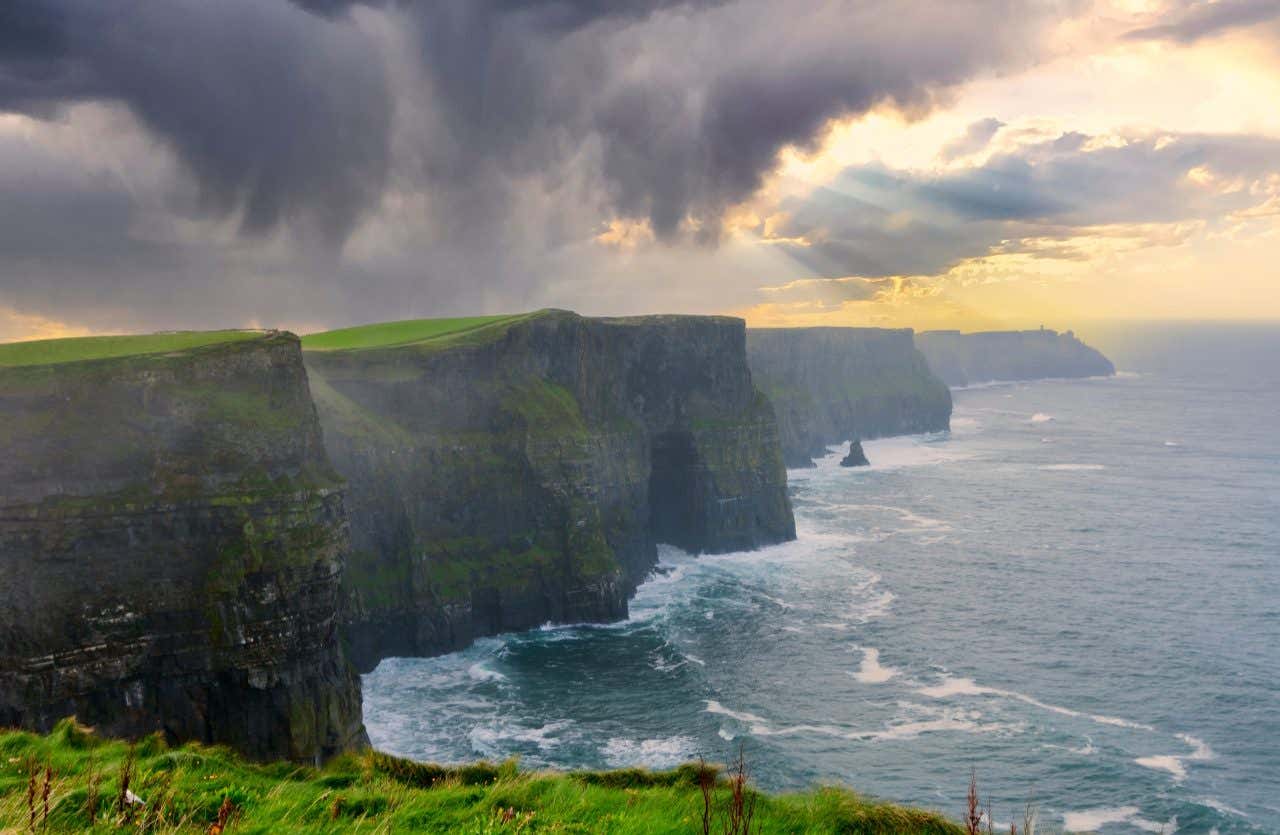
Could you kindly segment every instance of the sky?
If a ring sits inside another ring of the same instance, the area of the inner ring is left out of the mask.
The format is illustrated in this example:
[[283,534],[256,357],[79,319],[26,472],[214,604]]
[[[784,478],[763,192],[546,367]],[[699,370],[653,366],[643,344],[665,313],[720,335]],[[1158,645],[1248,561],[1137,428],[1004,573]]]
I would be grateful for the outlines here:
[[1091,321],[1280,319],[1280,0],[504,0],[6,0],[0,7],[0,340],[182,328],[281,327],[303,332],[375,321],[563,307],[589,314],[726,313],[754,325],[870,325],[927,328],[1076,327]]

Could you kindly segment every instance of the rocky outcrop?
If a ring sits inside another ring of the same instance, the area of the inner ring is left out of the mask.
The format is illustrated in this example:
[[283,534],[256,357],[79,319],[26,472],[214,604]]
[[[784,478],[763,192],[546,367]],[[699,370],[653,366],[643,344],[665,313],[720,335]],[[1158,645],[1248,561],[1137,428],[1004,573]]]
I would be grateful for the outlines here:
[[1042,328],[1028,331],[999,331],[964,334],[958,331],[930,331],[917,334],[916,345],[925,356],[932,370],[950,386],[959,387],[993,381],[1013,381],[1052,378],[1073,378],[1114,375],[1114,366],[1103,354],[1082,342],[1070,331],[1062,333]]
[[342,569],[349,542],[340,483],[327,462],[296,336],[273,332],[189,349],[54,364],[0,367],[0,628],[0,725],[45,729],[70,714],[108,734],[134,736],[160,730],[170,739],[229,744],[254,756],[312,761],[364,744],[359,680],[342,654],[337,634]]
[[850,444],[849,450],[845,456],[840,462],[840,466],[845,467],[852,467],[869,466],[870,463],[865,454],[861,442],[857,440],[852,440]]
[[558,622],[605,621],[626,617],[628,597],[656,563],[656,542],[670,543],[695,553],[738,550],[795,538],[773,409],[753,384],[745,359],[743,322],[732,318],[678,316],[592,319],[561,311],[544,311],[468,329],[461,334],[384,347],[304,352],[330,457],[347,482],[354,554],[347,577],[351,604],[346,631],[349,652],[361,669],[371,669],[383,656],[436,654],[465,646],[476,636]]
[[803,328],[751,329],[747,332],[748,359],[755,382],[773,402],[778,419],[785,459],[788,467],[811,467],[813,458],[825,455],[828,446],[850,440],[948,430],[952,405],[948,387],[934,376],[912,340],[912,331],[866,328],[815,327]]

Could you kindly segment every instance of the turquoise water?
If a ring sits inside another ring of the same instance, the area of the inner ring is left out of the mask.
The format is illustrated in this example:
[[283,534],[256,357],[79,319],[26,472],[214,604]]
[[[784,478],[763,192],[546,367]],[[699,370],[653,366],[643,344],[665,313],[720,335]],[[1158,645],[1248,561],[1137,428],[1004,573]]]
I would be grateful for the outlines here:
[[464,652],[438,659],[389,659],[365,679],[365,717],[376,746],[416,758],[445,761],[517,755],[529,766],[669,766],[700,755],[723,761],[742,743],[759,783],[776,790],[838,780],[875,795],[959,814],[972,767],[1004,827],[1034,798],[1046,823],[1083,832],[1280,832],[1280,375],[1277,349],[1254,370],[1218,362],[1177,375],[1165,369],[1096,380],[994,386],[958,392],[951,434],[869,442],[867,470],[841,469],[834,454],[814,470],[791,472],[800,540],[757,552],[697,558],[664,548],[661,573],[641,588],[626,624],[553,628],[483,640]]

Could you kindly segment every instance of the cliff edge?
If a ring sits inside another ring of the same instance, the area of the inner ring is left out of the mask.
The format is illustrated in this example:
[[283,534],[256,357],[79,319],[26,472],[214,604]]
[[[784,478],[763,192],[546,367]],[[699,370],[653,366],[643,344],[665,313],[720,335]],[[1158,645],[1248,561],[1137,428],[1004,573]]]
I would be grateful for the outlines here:
[[827,446],[851,440],[948,430],[952,405],[948,387],[931,373],[923,355],[915,347],[910,329],[814,327],[749,329],[747,333],[747,353],[754,380],[773,403],[778,418],[785,460],[789,467],[811,467],[813,458],[825,455]]
[[726,552],[792,539],[795,534],[773,408],[754,386],[746,363],[743,322],[723,317],[666,316],[591,319],[560,310],[518,316],[389,323],[306,337],[303,349],[330,457],[347,484],[353,542],[346,635],[352,659],[364,671],[385,657],[436,654],[466,646],[474,637],[555,622],[606,621],[626,617],[628,597],[654,566],[658,541],[694,552]]
[[364,744],[359,681],[342,654],[336,633],[344,556],[350,546],[340,483],[326,459],[296,336],[277,332],[219,332],[77,339],[0,346],[0,596],[0,724],[45,730],[70,714],[110,735],[137,736],[159,730],[169,739],[229,744],[255,757],[315,761]]
[[1052,378],[1073,378],[1114,375],[1114,365],[1102,353],[1082,342],[1070,331],[1062,333],[1042,328],[1037,330],[984,332],[965,334],[958,331],[929,331],[916,334],[915,343],[928,360],[930,368],[950,386],[957,387],[995,381],[1013,381]]

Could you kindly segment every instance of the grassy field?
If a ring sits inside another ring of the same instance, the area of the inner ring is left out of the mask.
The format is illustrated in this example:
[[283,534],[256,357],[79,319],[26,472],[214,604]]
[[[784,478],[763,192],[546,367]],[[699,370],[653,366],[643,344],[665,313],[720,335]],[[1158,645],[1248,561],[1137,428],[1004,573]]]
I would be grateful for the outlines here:
[[130,356],[176,352],[221,343],[261,338],[264,332],[253,330],[222,330],[218,331],[186,331],[149,334],[67,338],[0,344],[0,367],[35,366]]
[[530,314],[502,315],[452,318],[407,320],[366,325],[312,334],[302,337],[304,350],[316,351],[351,350],[391,347],[457,336],[496,324],[513,322]]
[[[563,773],[521,771],[514,762],[447,768],[416,763],[376,753],[341,757],[321,770],[287,764],[252,765],[224,749],[190,745],[169,749],[155,736],[134,745],[101,739],[67,720],[46,736],[14,731],[0,733],[0,831],[105,832],[126,828],[146,832],[241,833],[311,832],[566,833],[612,833],[634,835],[703,832],[704,787],[711,799],[710,831],[719,833],[733,806],[733,781],[695,763],[666,773],[637,770]],[[962,829],[938,815],[863,799],[848,790],[829,788],[793,795],[757,795],[748,788],[738,795],[755,808],[752,833],[962,833]]]

